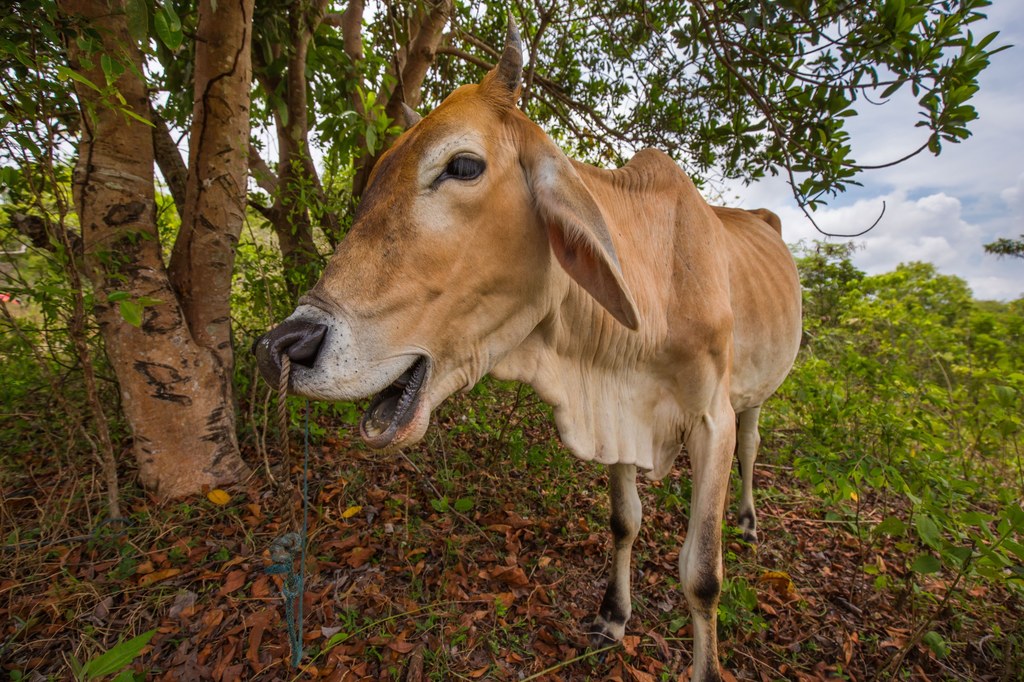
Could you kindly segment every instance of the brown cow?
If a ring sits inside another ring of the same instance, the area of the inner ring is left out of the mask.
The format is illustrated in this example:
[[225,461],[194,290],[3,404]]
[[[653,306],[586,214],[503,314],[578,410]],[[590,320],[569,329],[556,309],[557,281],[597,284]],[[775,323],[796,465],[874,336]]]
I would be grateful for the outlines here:
[[362,437],[373,447],[400,447],[420,440],[427,428],[431,411],[450,394],[473,387],[485,374],[527,382],[552,406],[562,442],[578,457],[609,465],[613,557],[607,590],[589,633],[594,644],[622,639],[630,613],[630,553],[642,519],[635,478],[638,467],[653,479],[666,475],[684,445],[692,463],[691,515],[679,562],[681,584],[694,622],[694,680],[719,680],[715,614],[722,582],[721,525],[739,423],[739,451],[745,482],[740,521],[752,535],[755,524],[748,480],[758,442],[757,420],[761,404],[782,382],[796,357],[800,336],[800,290],[795,268],[773,213],[709,207],[680,168],[664,153],[644,149],[620,170],[603,170],[572,161],[516,107],[522,72],[521,43],[513,24],[501,62],[480,84],[463,86],[401,136],[375,167],[351,232],[339,246],[322,277],[289,318],[258,341],[256,352],[263,376],[276,386],[284,353],[292,360],[291,391],[325,400],[350,400],[376,395],[360,424]]

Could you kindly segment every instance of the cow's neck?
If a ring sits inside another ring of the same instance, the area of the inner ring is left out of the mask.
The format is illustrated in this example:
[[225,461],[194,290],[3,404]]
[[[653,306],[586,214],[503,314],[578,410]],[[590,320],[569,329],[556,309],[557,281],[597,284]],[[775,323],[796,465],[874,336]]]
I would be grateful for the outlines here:
[[497,377],[530,383],[543,401],[553,406],[556,425],[563,443],[578,458],[606,463],[633,463],[648,471],[650,476],[659,478],[667,472],[679,450],[680,434],[686,427],[679,421],[678,410],[665,409],[659,377],[646,375],[652,367],[643,361],[643,335],[629,331],[600,309],[589,296],[574,284],[565,283],[565,297],[555,311],[539,325],[520,345],[505,356],[491,372]]

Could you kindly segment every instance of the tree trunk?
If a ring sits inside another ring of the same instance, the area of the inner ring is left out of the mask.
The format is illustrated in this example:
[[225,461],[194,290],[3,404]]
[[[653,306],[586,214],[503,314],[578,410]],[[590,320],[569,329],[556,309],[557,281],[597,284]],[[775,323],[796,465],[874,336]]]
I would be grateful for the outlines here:
[[[397,82],[391,91],[380,95],[379,100],[386,98],[385,113],[391,120],[403,121],[401,104],[405,103],[414,108],[421,103],[422,85],[444,36],[443,31],[453,11],[453,0],[432,0],[415,6],[411,19],[407,44],[400,47],[396,56],[396,63],[392,67]],[[374,153],[366,149],[355,162],[356,171],[353,180],[352,197],[354,201],[362,196],[373,168],[383,152]],[[383,149],[389,148],[394,139],[387,139]]]
[[[129,33],[123,4],[117,0],[59,0],[60,9],[70,20],[67,50],[72,68],[97,85],[105,82],[98,53],[84,52],[91,42],[112,59],[129,61],[114,84],[125,104],[76,80],[76,90],[82,115],[82,132],[72,188],[83,236],[84,268],[95,289],[95,313],[121,392],[123,409],[134,438],[133,446],[142,483],[165,498],[182,496],[239,479],[248,472],[239,455],[235,432],[230,376],[219,341],[209,348],[198,341],[227,338],[222,322],[214,316],[201,317],[210,324],[194,335],[185,316],[195,306],[181,306],[162,259],[155,220],[154,155],[152,127],[123,113],[122,109],[145,121],[150,119],[146,85],[138,75],[142,70],[142,58]],[[195,278],[190,286],[208,286],[210,279],[230,279],[230,261],[210,278]],[[142,312],[138,327],[126,320],[141,306]],[[76,28],[91,35],[91,41],[77,41]],[[223,46],[202,43],[200,49],[218,50]],[[234,53],[241,52],[243,43],[235,42]],[[212,222],[201,229],[219,230]]]
[[171,256],[170,273],[187,323],[197,343],[213,351],[227,378],[225,385],[230,388],[234,363],[230,321],[230,298],[235,251],[245,219],[250,125],[250,88],[252,76],[250,53],[253,0],[218,1],[200,0],[196,45],[194,98],[186,192],[181,227]]
[[308,113],[306,69],[309,44],[313,33],[321,21],[326,3],[322,0],[312,3],[294,0],[288,6],[289,41],[286,48],[287,62],[283,84],[286,117],[275,111],[279,156],[277,172],[278,188],[270,216],[279,241],[288,291],[296,299],[314,284],[319,274],[320,258],[313,239],[313,225],[310,202],[323,200],[322,188],[311,159],[308,142]]

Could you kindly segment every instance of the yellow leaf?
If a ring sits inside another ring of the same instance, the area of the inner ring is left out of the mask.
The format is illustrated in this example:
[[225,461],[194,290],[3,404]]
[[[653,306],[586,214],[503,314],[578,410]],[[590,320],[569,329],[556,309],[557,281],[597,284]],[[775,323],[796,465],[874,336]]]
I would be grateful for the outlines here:
[[849,495],[852,501],[859,501],[859,497],[856,491],[851,491]]
[[342,512],[342,518],[347,519],[351,518],[357,514],[362,510],[362,506],[351,506]]
[[213,489],[207,495],[208,499],[213,503],[220,506],[226,505],[231,499],[230,494],[221,489]]
[[780,594],[791,597],[796,595],[796,589],[794,584],[788,573],[781,571],[764,571],[758,579],[758,583],[767,587]]

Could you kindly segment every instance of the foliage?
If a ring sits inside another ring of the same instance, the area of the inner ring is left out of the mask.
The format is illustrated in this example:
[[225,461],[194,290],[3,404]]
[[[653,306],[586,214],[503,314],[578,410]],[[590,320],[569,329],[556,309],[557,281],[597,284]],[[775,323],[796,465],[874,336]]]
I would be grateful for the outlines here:
[[[792,0],[770,4],[753,0],[644,3],[625,0],[609,4],[592,2],[522,7],[520,19],[529,48],[527,112],[588,158],[618,159],[621,155],[648,145],[668,150],[699,179],[717,175],[752,180],[767,174],[786,174],[800,203],[811,208],[853,183],[864,168],[853,159],[846,124],[870,104],[889,104],[913,97],[922,134],[919,142],[899,154],[940,153],[943,144],[965,140],[977,113],[969,102],[978,89],[978,75],[1001,48],[994,45],[995,32],[978,38],[970,31],[991,2],[984,0],[962,2],[873,0],[869,2]],[[482,47],[499,43],[505,20],[499,11],[480,12],[467,4],[456,4],[456,35],[490,60],[495,56]],[[440,78],[430,84],[432,102],[458,83],[471,80],[456,46],[441,50]]]
[[140,654],[155,634],[157,630],[152,630],[117,644],[107,651],[83,663],[79,662],[72,655],[71,666],[76,679],[80,682],[90,682],[103,679],[111,675],[117,675],[114,682],[133,682],[144,678],[126,669]]
[[1024,258],[1024,233],[1018,239],[1004,238],[1000,238],[993,242],[984,245],[985,251],[997,255],[1001,257],[1008,256],[1020,258]]
[[[852,519],[859,531],[894,539],[907,554],[908,568],[922,576],[942,571],[981,578],[1024,592],[1024,508],[1024,475],[1022,415],[1024,411],[1024,344],[1024,302],[985,305],[975,302],[962,279],[938,274],[932,265],[911,262],[883,275],[850,277],[849,252],[822,245],[804,251],[799,261],[811,311],[831,311],[819,317],[808,316],[805,323],[809,340],[781,393],[795,434],[790,444],[795,469],[833,504],[838,517]],[[891,510],[886,518],[865,522],[859,513],[868,498],[879,499]]]

